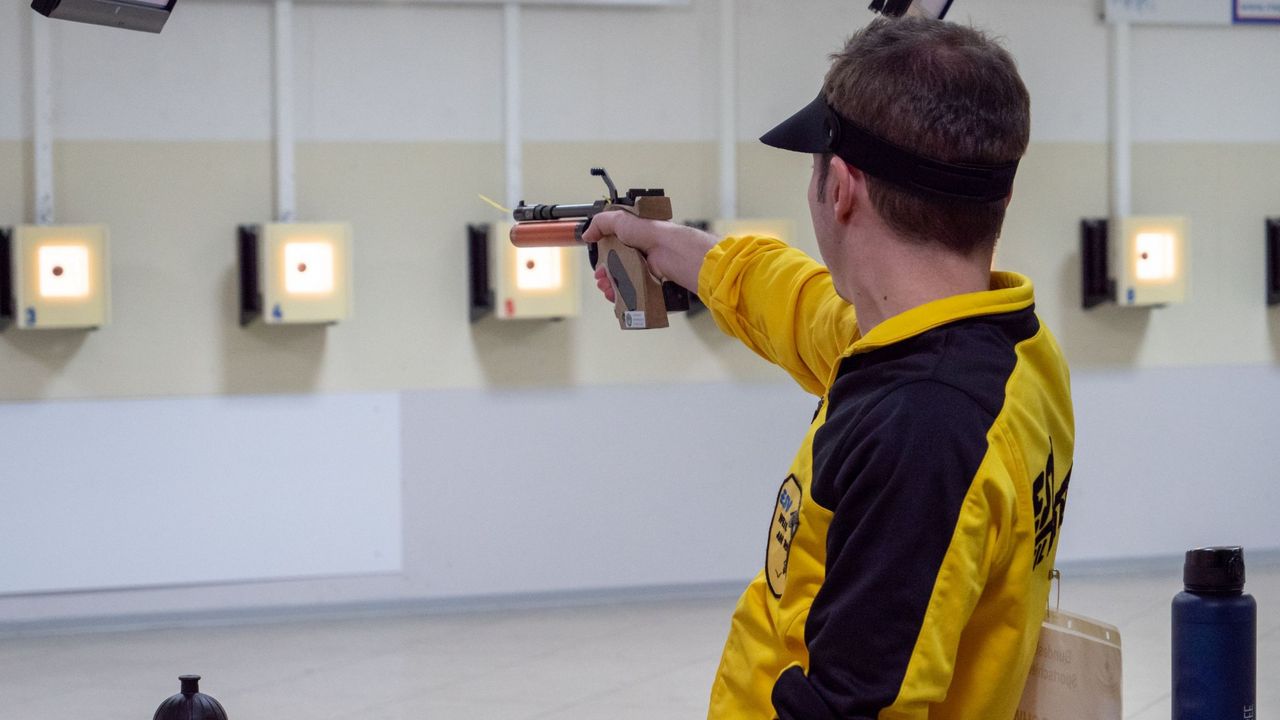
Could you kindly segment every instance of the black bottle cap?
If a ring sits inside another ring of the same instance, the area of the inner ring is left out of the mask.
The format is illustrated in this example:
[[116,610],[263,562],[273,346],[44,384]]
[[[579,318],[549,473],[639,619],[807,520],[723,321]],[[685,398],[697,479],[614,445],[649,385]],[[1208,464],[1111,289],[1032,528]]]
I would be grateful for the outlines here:
[[227,714],[218,701],[212,697],[198,691],[199,675],[184,675],[179,677],[181,685],[181,692],[166,699],[158,708],[153,716],[153,720],[227,720]]
[[1245,584],[1245,565],[1242,547],[1237,546],[1198,548],[1187,551],[1184,564],[1184,584],[1186,591],[1197,593],[1235,593],[1242,592]]

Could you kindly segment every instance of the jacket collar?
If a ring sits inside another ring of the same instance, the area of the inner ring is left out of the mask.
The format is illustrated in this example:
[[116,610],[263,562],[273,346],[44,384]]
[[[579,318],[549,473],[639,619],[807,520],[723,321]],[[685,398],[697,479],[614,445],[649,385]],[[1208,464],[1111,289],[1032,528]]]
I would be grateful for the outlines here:
[[1034,302],[1033,284],[1026,276],[1010,272],[992,272],[990,290],[947,297],[916,307],[885,320],[864,336],[859,336],[844,353],[845,357],[870,351],[897,343],[946,324],[973,317],[1000,314],[1022,310],[1032,306]]

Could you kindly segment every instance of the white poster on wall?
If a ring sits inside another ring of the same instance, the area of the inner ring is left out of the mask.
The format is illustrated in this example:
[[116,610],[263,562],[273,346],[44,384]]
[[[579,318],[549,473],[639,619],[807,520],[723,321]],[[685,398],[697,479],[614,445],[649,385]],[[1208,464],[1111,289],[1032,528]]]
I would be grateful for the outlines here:
[[1269,23],[1280,23],[1280,0],[1105,0],[1105,13],[1107,20],[1147,24],[1184,25],[1219,25]]
[[1280,23],[1280,0],[1233,0],[1233,20],[1237,23]]

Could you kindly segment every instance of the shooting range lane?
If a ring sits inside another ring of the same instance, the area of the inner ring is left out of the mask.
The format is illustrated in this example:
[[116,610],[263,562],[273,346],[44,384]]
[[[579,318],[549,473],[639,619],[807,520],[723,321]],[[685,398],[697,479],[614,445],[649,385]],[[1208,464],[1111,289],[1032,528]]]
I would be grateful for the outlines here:
[[[793,448],[794,418],[812,413],[812,401],[720,336],[704,317],[657,333],[619,333],[607,303],[590,303],[578,321],[472,329],[465,320],[462,227],[499,217],[473,200],[504,187],[501,56],[502,12],[475,4],[301,2],[296,6],[298,174],[303,215],[350,220],[355,228],[357,319],[341,327],[264,336],[235,327],[231,240],[236,223],[272,216],[271,4],[184,1],[159,37],[63,23],[53,29],[59,215],[110,224],[116,261],[115,326],[90,334],[0,335],[0,399],[11,401],[3,426],[32,472],[0,478],[0,496],[31,501],[8,510],[27,523],[72,521],[58,506],[70,495],[110,508],[112,483],[181,505],[216,486],[224,514],[203,520],[224,536],[283,502],[295,522],[284,549],[306,555],[266,571],[283,578],[334,558],[305,539],[328,513],[299,477],[295,490],[223,482],[222,472],[249,479],[269,463],[305,468],[337,451],[322,497],[360,491],[375,466],[378,508],[404,525],[389,541],[403,554],[404,575],[258,580],[267,561],[227,554],[212,585],[0,597],[0,636],[6,621],[209,614],[236,624],[258,609],[438,602],[475,612],[480,594],[614,602],[636,584],[691,587],[709,575],[747,577],[759,563],[760,498],[777,489],[771,471]],[[1280,426],[1280,312],[1259,305],[1260,218],[1276,214],[1275,168],[1280,166],[1280,96],[1271,89],[1280,51],[1274,29],[1134,27],[1134,209],[1184,211],[1208,238],[1192,249],[1197,275],[1189,304],[1133,315],[1079,312],[1078,217],[1106,210],[1106,36],[1093,4],[963,0],[953,16],[1007,38],[1034,95],[1034,143],[1023,165],[998,263],[1034,277],[1039,310],[1072,359],[1081,452],[1060,559],[1090,561],[1160,555],[1223,539],[1276,548],[1273,429]],[[413,717],[699,717],[732,601],[714,601],[404,621],[365,621],[12,638],[0,642],[0,718],[57,718],[74,708],[112,706],[107,720],[146,717],[182,672],[195,671],[236,718],[307,713],[342,720]],[[677,201],[677,218],[717,218],[717,144],[739,151],[733,179],[742,215],[795,218],[800,246],[814,252],[803,194],[810,162],[756,145],[757,135],[810,97],[827,61],[865,4],[819,0],[803,15],[790,3],[737,3],[735,67],[715,67],[719,2],[694,0],[671,10],[524,6],[524,169],[530,198],[583,200],[597,191],[583,169],[602,162],[625,180],[663,185]],[[1116,621],[1126,639],[1126,720],[1168,720],[1168,596],[1177,586],[1175,567],[1154,578],[1126,564],[1096,595],[1069,579],[1062,600],[1079,612]],[[680,418],[655,441],[671,450],[657,485],[639,469],[616,488],[597,480],[601,445],[584,457],[582,419],[604,407],[638,407]],[[0,163],[0,222],[21,221],[31,205],[29,77],[0,71]],[[1250,590],[1260,599],[1260,703],[1280,708],[1280,636],[1273,604],[1280,584],[1250,555]],[[232,415],[201,410],[203,401],[230,393],[295,423],[289,431],[249,424],[248,455],[215,435],[191,437],[182,428],[234,425]],[[358,405],[390,393],[402,403],[398,424],[348,428],[341,408],[291,415],[300,398],[349,394]],[[50,398],[91,405],[108,431],[91,456],[47,464],[100,427],[48,422]],[[26,67],[30,9],[21,1],[0,8],[0,55],[8,68]],[[135,397],[165,397],[161,442],[128,437]],[[600,66],[584,56],[646,69],[625,83],[600,83]],[[50,532],[49,571],[87,537]],[[519,467],[495,458],[493,437],[518,437]],[[1221,491],[1212,504],[1168,502],[1212,483]],[[205,488],[179,477],[194,462],[214,463]],[[476,478],[495,521],[475,530]],[[719,70],[734,82],[727,109],[712,101]],[[736,136],[716,137],[717,114],[736,115]],[[534,462],[555,467],[573,457],[564,479],[531,471]],[[571,513],[574,498],[612,507],[605,513]]]
[[[639,602],[562,608],[509,607],[498,612],[477,602],[437,608],[437,613],[416,614],[404,608],[388,617],[277,620],[259,624],[7,638],[0,645],[0,692],[5,718],[63,718],[68,707],[95,707],[95,720],[145,719],[174,688],[177,674],[196,671],[203,676],[199,687],[225,705],[229,718],[298,717],[355,720],[457,717],[480,720],[522,720],[568,718],[618,718],[625,720],[698,717],[705,713],[707,682],[714,672],[726,620],[736,598],[726,589],[721,596],[695,600],[643,599]],[[1066,567],[1061,601],[1088,616],[1113,618],[1124,639],[1126,720],[1169,720],[1169,595],[1179,587],[1177,558],[1162,565],[1117,565],[1098,573]],[[1259,613],[1258,702],[1263,707],[1280,707],[1280,685],[1265,680],[1280,676],[1280,614]],[[1251,556],[1248,585],[1259,598],[1280,596],[1280,555]]]

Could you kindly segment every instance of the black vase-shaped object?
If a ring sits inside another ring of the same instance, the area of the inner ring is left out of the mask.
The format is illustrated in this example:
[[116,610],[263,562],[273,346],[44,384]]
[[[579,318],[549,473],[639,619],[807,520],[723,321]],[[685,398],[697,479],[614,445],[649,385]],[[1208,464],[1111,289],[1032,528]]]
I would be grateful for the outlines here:
[[181,692],[166,699],[158,708],[153,716],[153,720],[227,720],[227,714],[219,702],[211,696],[198,692],[199,675],[184,675],[179,677],[181,684]]

